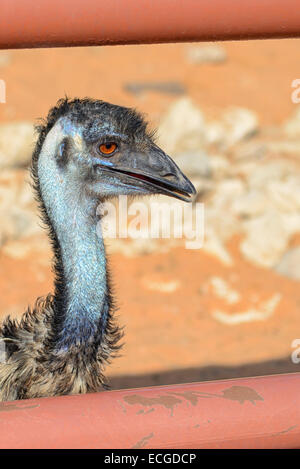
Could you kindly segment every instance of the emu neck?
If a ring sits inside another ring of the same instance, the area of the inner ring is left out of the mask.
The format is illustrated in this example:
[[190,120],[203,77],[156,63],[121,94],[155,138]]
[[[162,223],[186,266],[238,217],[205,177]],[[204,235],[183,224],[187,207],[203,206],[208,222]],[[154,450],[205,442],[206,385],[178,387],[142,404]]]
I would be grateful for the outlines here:
[[60,275],[63,281],[60,289],[56,289],[54,322],[58,325],[56,349],[67,349],[73,344],[82,344],[94,340],[104,331],[107,317],[107,284],[105,251],[102,238],[97,235],[97,220],[96,215],[97,201],[91,199],[76,177],[76,170],[68,167],[68,174],[63,174],[63,169],[58,167],[53,156],[49,154],[57,145],[61,139],[61,131],[54,127],[48,134],[39,157],[38,170],[40,190],[44,205],[59,246],[58,255],[58,262],[62,271]]
[[96,208],[82,200],[73,199],[66,208],[67,216],[57,214],[64,223],[59,226],[56,222],[56,233],[60,245],[62,262],[66,288],[63,299],[59,303],[64,305],[64,317],[59,342],[64,345],[80,342],[86,342],[96,334],[102,320],[102,330],[106,324],[102,312],[105,308],[105,298],[107,289],[106,276],[106,260],[103,242],[96,234]]

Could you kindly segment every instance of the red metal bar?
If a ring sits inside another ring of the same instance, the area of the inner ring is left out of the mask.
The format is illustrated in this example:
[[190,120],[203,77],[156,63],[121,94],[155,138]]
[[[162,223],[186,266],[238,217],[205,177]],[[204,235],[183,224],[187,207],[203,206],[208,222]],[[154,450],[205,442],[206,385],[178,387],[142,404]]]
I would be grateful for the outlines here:
[[[300,374],[274,376],[99,393],[79,396],[71,396],[0,403],[0,448],[260,448],[300,448]],[[170,42],[287,37],[300,37],[300,15],[299,0],[63,0],[0,0],[0,48],[10,48]]]
[[300,36],[300,15],[299,0],[98,0],[0,0],[0,48],[18,48],[107,44],[154,43],[218,40],[268,38]]
[[58,397],[0,403],[0,448],[7,448],[194,448],[300,448],[300,373],[253,378],[230,380],[107,392],[86,395]]

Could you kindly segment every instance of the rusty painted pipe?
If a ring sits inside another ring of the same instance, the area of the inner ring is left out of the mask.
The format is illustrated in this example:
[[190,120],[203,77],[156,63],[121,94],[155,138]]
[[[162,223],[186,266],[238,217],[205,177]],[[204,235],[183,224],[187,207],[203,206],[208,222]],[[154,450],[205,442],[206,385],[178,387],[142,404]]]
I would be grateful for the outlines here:
[[38,399],[0,403],[0,448],[174,448],[300,448],[300,373],[290,374],[159,387],[105,392],[93,394]]
[[0,0],[0,48],[20,48],[120,44],[177,42],[219,40],[293,37],[300,37],[300,15],[299,0],[132,0],[22,0]]

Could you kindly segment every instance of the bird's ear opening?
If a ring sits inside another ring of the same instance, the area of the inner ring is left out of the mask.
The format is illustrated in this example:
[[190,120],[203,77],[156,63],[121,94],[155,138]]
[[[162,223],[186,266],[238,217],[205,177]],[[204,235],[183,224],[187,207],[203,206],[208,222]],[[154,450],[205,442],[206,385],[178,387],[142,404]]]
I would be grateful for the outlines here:
[[62,168],[66,166],[69,160],[69,152],[71,144],[69,137],[64,137],[63,139],[58,146],[55,156],[58,166]]

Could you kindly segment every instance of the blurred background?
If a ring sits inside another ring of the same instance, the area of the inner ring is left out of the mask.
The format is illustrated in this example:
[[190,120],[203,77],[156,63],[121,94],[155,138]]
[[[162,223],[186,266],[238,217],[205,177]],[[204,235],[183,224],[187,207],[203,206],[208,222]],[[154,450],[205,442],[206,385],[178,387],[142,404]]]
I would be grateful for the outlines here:
[[6,82],[6,103],[0,104],[0,319],[8,314],[18,317],[36,298],[52,290],[51,253],[46,235],[41,228],[29,181],[28,167],[35,137],[33,127],[62,96],[92,97],[135,108],[147,115],[151,127],[158,128],[158,143],[175,159],[198,189],[198,201],[205,203],[205,241],[202,249],[190,250],[175,241],[109,240],[107,246],[118,307],[117,317],[125,332],[125,344],[120,355],[107,370],[113,388],[131,387],[299,371],[299,365],[291,362],[292,343],[300,334],[300,106],[292,101],[292,82],[299,77],[300,40],[282,40],[218,43],[98,47],[10,51],[0,51],[0,78]]

